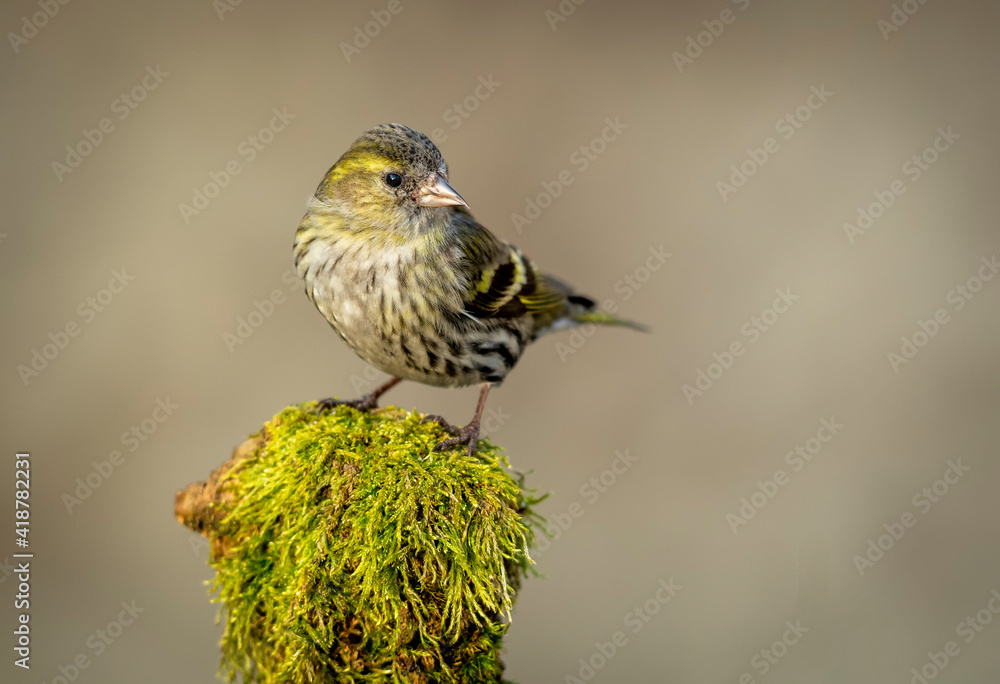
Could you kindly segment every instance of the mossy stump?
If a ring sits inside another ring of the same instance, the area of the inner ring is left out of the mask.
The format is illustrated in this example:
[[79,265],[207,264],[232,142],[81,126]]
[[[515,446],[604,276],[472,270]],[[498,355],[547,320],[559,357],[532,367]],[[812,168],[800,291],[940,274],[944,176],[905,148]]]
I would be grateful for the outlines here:
[[439,454],[430,449],[448,436],[435,421],[420,423],[421,415],[387,407],[367,414],[344,406],[318,416],[310,403],[285,409],[240,447],[206,482],[193,484],[176,494],[175,513],[180,522],[210,540],[216,578],[211,585],[223,607],[222,673],[227,679],[272,684],[320,682],[502,682],[500,651],[515,593],[531,562],[527,552],[533,540],[531,501],[492,444],[482,439],[471,458],[461,446]]

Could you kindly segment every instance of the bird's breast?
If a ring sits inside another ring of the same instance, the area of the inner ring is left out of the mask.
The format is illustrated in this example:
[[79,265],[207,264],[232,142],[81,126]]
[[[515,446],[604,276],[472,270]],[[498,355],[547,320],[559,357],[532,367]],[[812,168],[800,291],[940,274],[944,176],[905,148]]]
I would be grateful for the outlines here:
[[530,320],[477,320],[466,315],[462,292],[469,287],[452,261],[459,252],[449,246],[447,254],[436,254],[410,248],[389,249],[373,241],[339,240],[314,241],[297,252],[299,273],[314,304],[349,346],[368,363],[391,375],[439,386],[460,386],[484,381],[499,382],[518,360],[529,337]]

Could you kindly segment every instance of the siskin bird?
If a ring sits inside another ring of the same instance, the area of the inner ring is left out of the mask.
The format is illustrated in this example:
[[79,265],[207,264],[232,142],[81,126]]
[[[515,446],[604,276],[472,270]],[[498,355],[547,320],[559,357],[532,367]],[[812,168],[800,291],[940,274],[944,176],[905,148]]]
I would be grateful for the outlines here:
[[312,197],[294,238],[295,264],[310,299],[347,345],[369,364],[393,377],[386,383],[356,401],[327,399],[318,403],[322,411],[344,403],[366,411],[376,407],[379,396],[403,379],[444,387],[482,384],[474,418],[460,429],[433,415],[453,437],[436,445],[435,451],[466,443],[471,456],[479,437],[480,421],[489,390],[507,376],[529,344],[543,333],[586,323],[637,326],[596,310],[594,302],[540,271],[521,251],[495,236],[474,220],[465,201],[449,184],[448,168],[438,148],[424,134],[400,124],[384,124],[363,133],[328,171]]

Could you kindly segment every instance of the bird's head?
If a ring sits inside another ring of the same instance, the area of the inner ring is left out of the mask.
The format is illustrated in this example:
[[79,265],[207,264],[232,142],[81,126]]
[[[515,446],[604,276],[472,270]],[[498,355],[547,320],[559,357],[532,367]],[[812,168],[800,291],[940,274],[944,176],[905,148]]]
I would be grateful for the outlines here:
[[328,172],[316,192],[317,203],[333,208],[356,227],[383,229],[393,227],[402,230],[409,226],[416,230],[433,222],[435,215],[468,205],[448,183],[448,168],[438,148],[423,134],[402,124],[383,124],[368,131],[359,137]]

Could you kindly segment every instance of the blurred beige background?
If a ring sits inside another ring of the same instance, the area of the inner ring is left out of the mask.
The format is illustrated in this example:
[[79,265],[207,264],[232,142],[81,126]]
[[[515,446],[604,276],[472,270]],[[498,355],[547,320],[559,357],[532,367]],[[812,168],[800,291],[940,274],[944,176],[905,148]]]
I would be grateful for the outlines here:
[[[28,675],[11,665],[13,580],[2,570],[3,681],[52,682],[81,653],[90,659],[77,682],[211,682],[217,669],[219,629],[203,583],[211,577],[206,550],[172,518],[173,491],[208,474],[247,435],[286,404],[335,394],[354,395],[366,371],[286,275],[305,198],[354,137],[379,122],[401,121],[435,136],[477,218],[557,275],[653,329],[644,336],[620,329],[544,338],[491,398],[493,437],[548,498],[540,510],[567,529],[536,555],[543,578],[528,581],[519,597],[505,657],[508,678],[520,682],[920,682],[996,682],[1000,676],[999,624],[998,507],[1000,280],[983,264],[1000,251],[996,211],[1000,10],[995,2],[797,2],[561,3],[473,3],[373,2],[69,2],[47,19],[36,2],[15,0],[0,9],[7,44],[0,48],[3,225],[0,229],[3,491],[12,496],[14,451],[32,451],[33,667]],[[464,422],[473,410],[476,390],[447,391],[407,383],[391,393],[391,402]],[[109,644],[94,635],[120,616],[122,600],[144,611]],[[879,201],[894,200],[861,231],[857,211]],[[529,198],[545,206],[528,225],[515,225]],[[6,504],[0,560],[14,552]],[[100,485],[83,501],[70,500],[88,476]],[[122,455],[107,477],[94,473],[116,450]],[[626,125],[598,142],[608,118]]]

